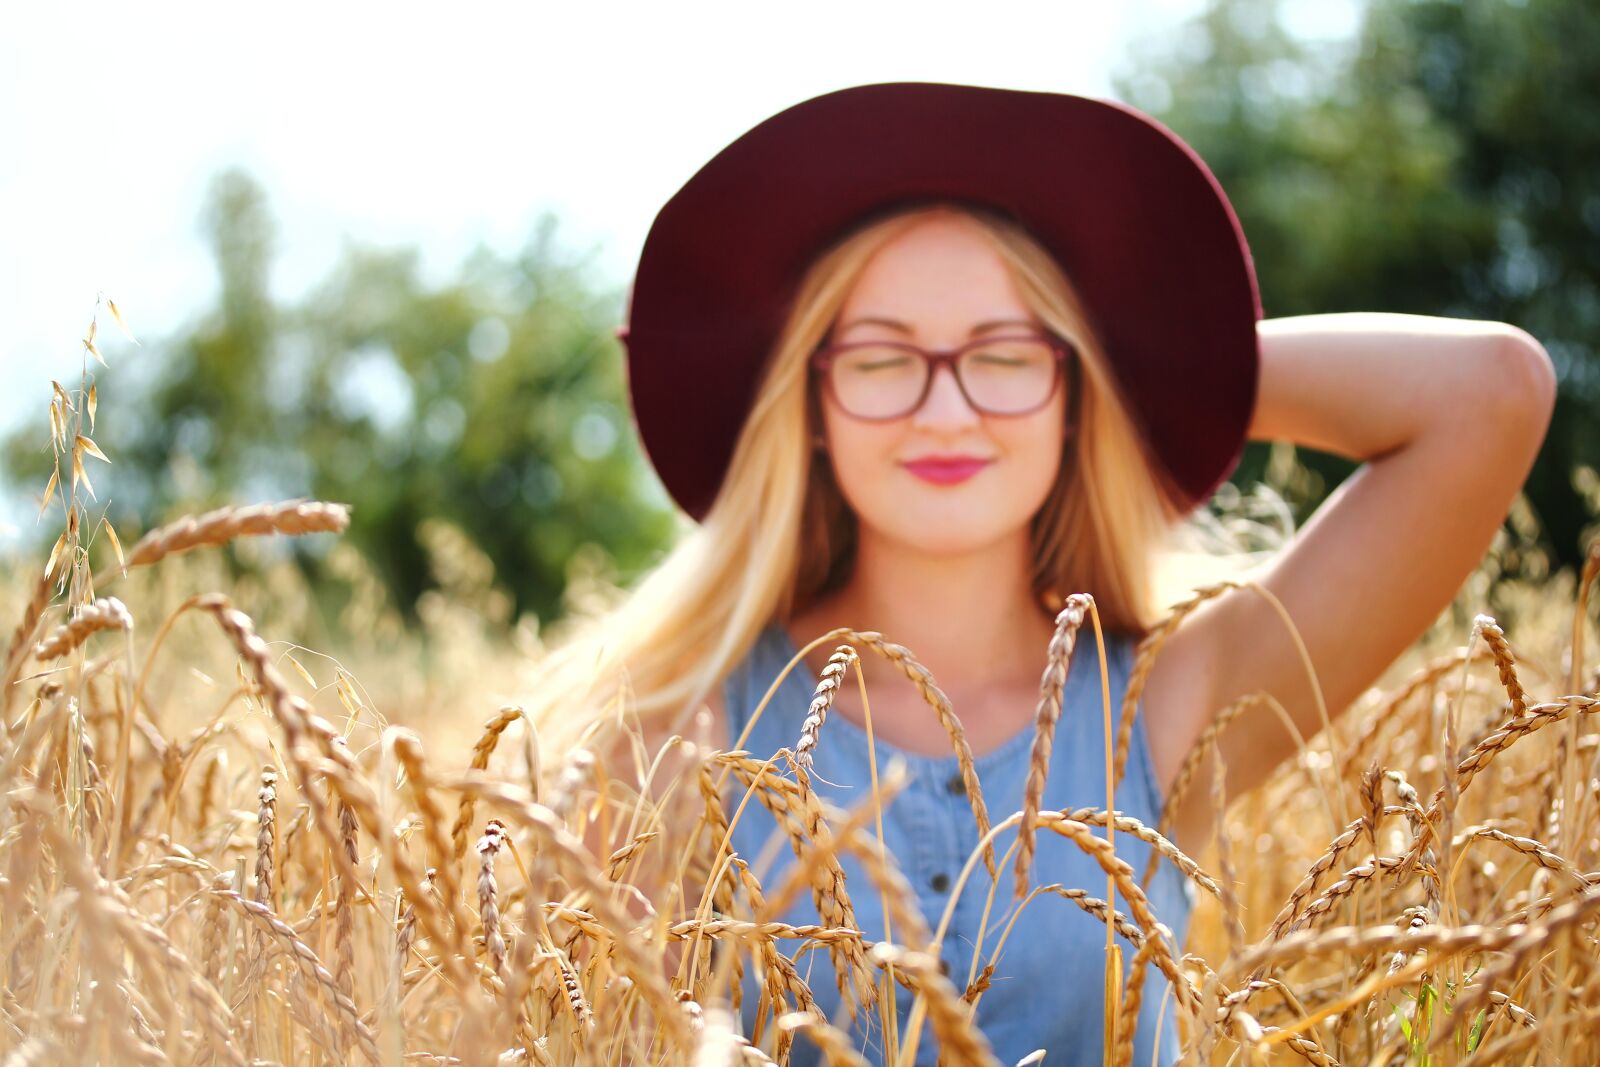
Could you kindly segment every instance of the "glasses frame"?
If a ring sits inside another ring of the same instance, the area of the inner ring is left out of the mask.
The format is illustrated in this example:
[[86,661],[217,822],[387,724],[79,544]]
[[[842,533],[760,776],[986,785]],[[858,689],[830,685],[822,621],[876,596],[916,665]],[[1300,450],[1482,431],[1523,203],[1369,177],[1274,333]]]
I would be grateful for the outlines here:
[[[953,349],[927,349],[909,342],[881,340],[850,341],[836,344],[824,343],[810,358],[810,368],[821,377],[824,387],[839,409],[851,418],[871,422],[882,422],[905,417],[918,411],[926,401],[939,368],[947,365],[964,399],[973,410],[992,417],[1006,418],[1023,416],[1037,412],[1052,400],[1062,379],[1061,363],[1068,362],[1075,398],[1080,377],[1079,351],[1072,343],[1052,333],[1028,333],[996,334],[974,339]],[[957,367],[958,358],[969,350],[999,341],[1020,341],[1041,341],[1049,346],[1054,356],[1050,389],[1038,404],[1020,411],[994,411],[977,403],[967,390]],[[928,366],[922,390],[915,401],[905,410],[895,414],[880,416],[859,415],[845,406],[835,391],[830,369],[839,352],[868,346],[897,348],[918,354]]]

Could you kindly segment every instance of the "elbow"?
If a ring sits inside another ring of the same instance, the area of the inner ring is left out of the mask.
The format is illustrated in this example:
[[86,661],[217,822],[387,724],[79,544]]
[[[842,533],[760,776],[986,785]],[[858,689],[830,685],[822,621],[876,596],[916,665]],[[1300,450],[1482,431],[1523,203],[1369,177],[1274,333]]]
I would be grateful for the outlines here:
[[1526,380],[1526,389],[1530,403],[1540,412],[1547,422],[1553,409],[1558,389],[1558,378],[1553,361],[1545,347],[1529,333],[1517,327],[1508,325],[1502,345],[1509,350],[1506,358],[1517,363],[1521,374]]
[[1486,356],[1489,366],[1484,378],[1488,404],[1497,423],[1516,433],[1524,433],[1541,442],[1551,422],[1558,389],[1557,375],[1551,358],[1543,345],[1529,333],[1513,325],[1498,323]]

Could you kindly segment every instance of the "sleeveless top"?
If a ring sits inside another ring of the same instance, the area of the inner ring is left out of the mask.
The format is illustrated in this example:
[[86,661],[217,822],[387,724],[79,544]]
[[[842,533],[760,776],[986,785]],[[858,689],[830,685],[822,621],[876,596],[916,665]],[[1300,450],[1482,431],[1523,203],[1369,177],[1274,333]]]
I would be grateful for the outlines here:
[[[1103,1056],[1106,925],[1071,901],[1053,893],[1040,893],[1017,915],[974,1016],[1000,1063],[1009,1067],[1040,1048],[1055,1067],[1101,1067]],[[963,791],[956,755],[936,757],[905,751],[874,735],[880,781],[895,755],[906,761],[907,784],[883,809],[884,846],[908,882],[931,934],[936,933],[963,866],[979,842],[976,819]],[[1105,806],[1105,734],[1098,650],[1092,629],[1084,627],[1072,654],[1041,810]],[[938,952],[959,995],[990,961],[999,938],[1018,908],[1012,863],[1003,859],[1018,833],[1014,826],[994,836],[994,853],[999,879],[975,969],[974,951],[992,878],[979,858],[962,889]],[[812,787],[823,802],[848,811],[872,795],[866,730],[834,711],[826,719],[813,754]],[[873,1065],[886,1062],[880,1015],[860,1009],[853,1021],[842,1004],[828,947],[792,937],[778,941],[824,1012]],[[797,650],[783,625],[773,621],[721,686],[732,746],[765,692]],[[801,659],[780,686],[741,747],[762,760],[797,743],[818,679]],[[1034,728],[1031,722],[997,748],[975,756],[975,769],[993,826],[1021,809]],[[735,826],[731,844],[769,893],[774,892],[796,856],[770,812],[753,797]],[[1177,1010],[1166,978],[1152,965],[1146,971],[1132,1063],[1170,1065],[1178,1059]],[[1055,883],[1103,899],[1108,881],[1100,865],[1076,844],[1039,826],[1029,888]],[[1163,804],[1147,748],[1142,700],[1138,706],[1126,768],[1114,800],[1118,810],[1154,827]],[[1180,956],[1195,889],[1170,862],[1162,861],[1147,891],[1155,918],[1171,929]],[[872,943],[883,939],[882,898],[853,855],[839,856],[858,926]],[[1109,632],[1104,636],[1114,730],[1132,663],[1134,639]],[[741,990],[742,1033],[753,1035],[761,989],[757,968],[747,957]],[[1114,851],[1142,876],[1150,847],[1127,833],[1117,833]],[[821,922],[808,887],[776,920],[796,925]],[[915,1064],[936,1067],[939,1047],[925,1014]],[[813,1067],[821,1059],[810,1039],[797,1033],[791,1052],[793,1067]],[[906,1046],[913,993],[895,985],[901,1047]],[[744,793],[732,775],[724,799],[730,816]],[[1118,933],[1125,976],[1135,947]],[[929,736],[945,736],[930,707]],[[792,776],[786,760],[766,772]],[[1119,892],[1116,907],[1126,915],[1129,905]],[[760,1043],[770,1049],[771,1019]],[[864,828],[876,844],[876,824]],[[777,858],[762,868],[763,852]]]

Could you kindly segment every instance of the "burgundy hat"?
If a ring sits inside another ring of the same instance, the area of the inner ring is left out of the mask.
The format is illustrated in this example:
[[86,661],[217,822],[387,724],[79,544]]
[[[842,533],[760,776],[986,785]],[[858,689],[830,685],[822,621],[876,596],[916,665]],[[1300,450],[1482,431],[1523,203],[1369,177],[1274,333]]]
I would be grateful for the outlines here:
[[1220,185],[1197,154],[1171,131],[1144,113],[1118,102],[1066,94],[940,83],[902,82],[863,85],[822,94],[768,117],[716,154],[660,209],[648,234],[629,296],[627,322],[615,331],[626,345],[632,413],[647,455],[674,500],[696,520],[704,519],[721,485],[758,382],[806,267],[843,231],[891,206],[937,199],[980,203],[1014,217],[1054,255],[1081,296],[1144,433],[1193,510],[1236,468],[1255,403],[1259,359],[1255,324],[1262,316],[1253,265],[1241,227]]

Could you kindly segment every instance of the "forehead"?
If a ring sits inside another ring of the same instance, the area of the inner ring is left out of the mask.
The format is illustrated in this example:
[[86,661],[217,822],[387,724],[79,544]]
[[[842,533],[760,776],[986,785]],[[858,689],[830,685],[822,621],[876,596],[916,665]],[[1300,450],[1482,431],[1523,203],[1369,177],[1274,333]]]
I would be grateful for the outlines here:
[[849,290],[841,308],[839,322],[848,324],[857,317],[879,315],[935,329],[945,325],[962,327],[985,318],[1028,317],[1029,310],[1017,290],[1006,263],[988,237],[975,224],[956,216],[938,216],[920,221],[898,235],[875,252]]

